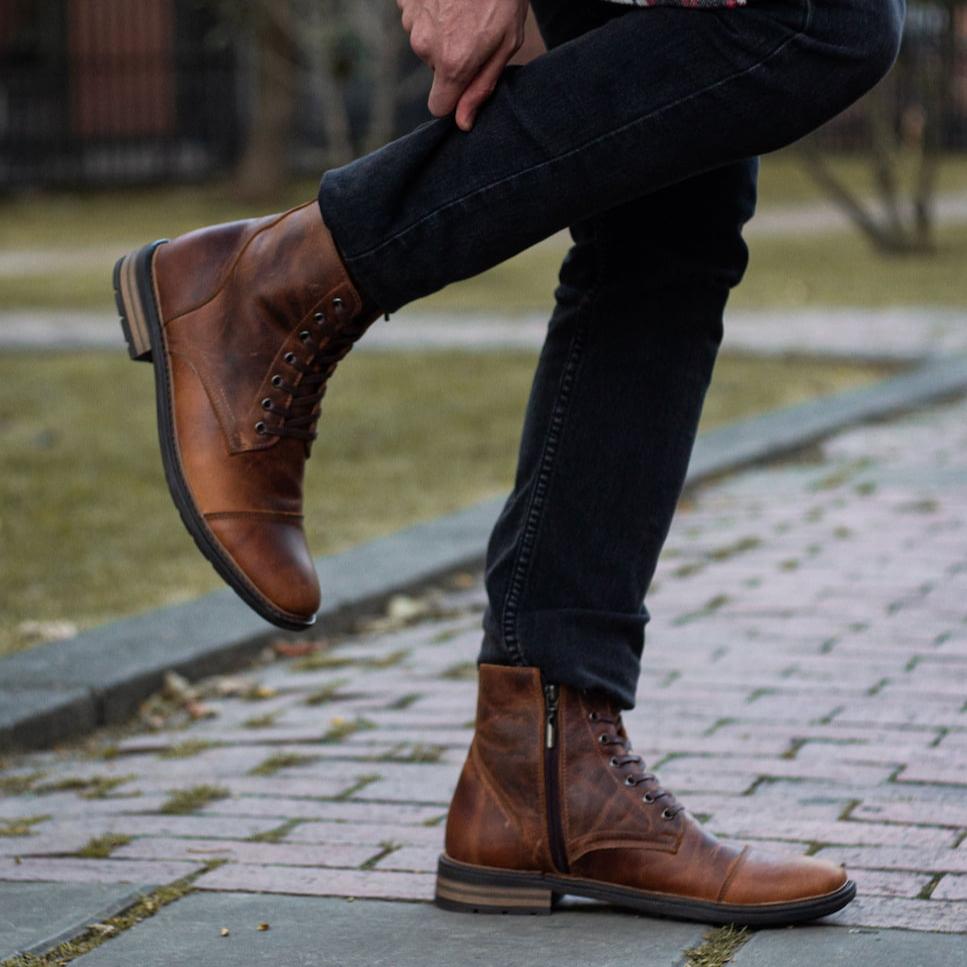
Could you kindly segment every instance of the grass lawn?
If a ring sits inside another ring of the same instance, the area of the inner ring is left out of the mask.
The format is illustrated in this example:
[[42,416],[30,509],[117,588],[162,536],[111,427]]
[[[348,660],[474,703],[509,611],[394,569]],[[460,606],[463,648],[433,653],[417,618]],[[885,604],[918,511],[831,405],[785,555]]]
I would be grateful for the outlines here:
[[[21,308],[93,309],[113,313],[109,280],[114,259],[132,246],[157,237],[175,235],[198,226],[250,215],[252,209],[233,200],[224,185],[100,192],[41,194],[0,200],[0,309]],[[885,258],[872,252],[856,232],[841,232],[828,237],[784,238],[753,241],[753,265],[736,298],[736,305],[882,305],[894,302],[957,305],[967,302],[967,226],[954,226],[940,231],[940,252],[930,257]],[[560,235],[493,270],[428,298],[419,308],[442,311],[523,312],[546,308],[567,240]],[[760,211],[780,205],[808,204],[822,199],[798,163],[787,152],[764,158],[760,186]],[[3,255],[20,250],[49,250],[61,258],[48,266],[37,264],[18,271],[3,271]],[[942,169],[941,190],[967,190],[967,156],[956,156]],[[846,181],[860,192],[871,183],[865,163],[847,157],[836,162]],[[313,196],[317,187],[314,181],[295,183],[273,208],[279,209]]]
[[[31,358],[18,354],[0,355],[0,449],[5,455],[0,491],[0,654],[31,643],[16,629],[28,620],[66,620],[84,627],[124,614],[188,598],[221,585],[182,527],[165,488],[156,444],[150,367],[133,365],[119,353],[79,353]],[[327,399],[321,434],[308,467],[307,516],[311,545],[315,553],[330,552],[505,491],[511,482],[522,413],[534,365],[533,353],[442,353],[356,354],[339,371]],[[886,370],[809,360],[765,360],[723,356],[707,406],[704,428],[876,378]]]
[[[849,232],[817,237],[750,239],[751,262],[745,279],[732,295],[729,308],[798,308],[832,306],[881,307],[899,305],[965,306],[967,299],[967,224],[942,228],[939,250],[931,256],[884,257],[873,252],[863,241]],[[555,239],[536,247],[479,276],[451,286],[416,304],[423,310],[445,312],[525,312],[545,309],[564,249]]]

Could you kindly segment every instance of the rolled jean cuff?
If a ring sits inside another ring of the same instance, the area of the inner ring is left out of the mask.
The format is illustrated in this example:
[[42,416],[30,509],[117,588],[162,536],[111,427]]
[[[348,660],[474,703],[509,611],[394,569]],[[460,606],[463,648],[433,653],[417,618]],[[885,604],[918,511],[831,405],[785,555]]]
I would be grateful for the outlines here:
[[[640,613],[632,614],[578,610],[554,610],[522,613],[517,619],[519,643],[514,650],[523,655],[526,665],[539,668],[545,681],[581,689],[603,691],[612,697],[623,710],[634,707],[648,613],[643,608]],[[496,638],[488,628],[480,655],[480,662],[503,664],[521,664],[511,656],[513,651]]]
[[367,306],[378,312],[394,312],[404,304],[395,294],[384,290],[377,280],[353,259],[348,256],[353,222],[352,207],[348,191],[344,189],[347,181],[352,183],[351,163],[341,168],[327,171],[321,180],[317,200],[324,224],[331,234],[344,266],[356,289]]

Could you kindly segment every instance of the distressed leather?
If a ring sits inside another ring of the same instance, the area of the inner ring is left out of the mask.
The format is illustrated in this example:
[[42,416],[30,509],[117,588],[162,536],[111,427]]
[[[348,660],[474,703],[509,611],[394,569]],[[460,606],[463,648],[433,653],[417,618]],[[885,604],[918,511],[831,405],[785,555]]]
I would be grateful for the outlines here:
[[536,871],[550,869],[544,785],[544,727],[543,694],[540,679],[533,669],[500,667],[486,664],[480,667],[475,735],[448,813],[445,850],[452,859],[483,866]]
[[842,867],[812,858],[788,856],[724,844],[707,832],[641,764],[619,761],[629,750],[601,742],[601,735],[627,737],[617,712],[605,698],[561,686],[558,710],[558,804],[567,869],[555,870],[549,853],[544,766],[544,698],[538,669],[481,665],[476,733],[447,818],[446,853],[450,858],[475,865],[558,874],[655,893],[728,904],[763,904],[808,899],[837,891],[847,880]]
[[303,528],[303,474],[311,440],[269,433],[280,421],[263,400],[280,412],[291,406],[294,397],[271,381],[278,373],[296,390],[306,376],[284,360],[290,352],[304,365],[311,355],[300,333],[310,332],[314,344],[335,339],[351,328],[355,339],[376,316],[362,317],[362,301],[348,277],[315,201],[283,214],[200,229],[157,247],[152,265],[156,300],[164,326],[170,377],[175,441],[182,471],[195,506],[215,540],[257,592],[283,614],[310,621],[319,606],[320,590]]

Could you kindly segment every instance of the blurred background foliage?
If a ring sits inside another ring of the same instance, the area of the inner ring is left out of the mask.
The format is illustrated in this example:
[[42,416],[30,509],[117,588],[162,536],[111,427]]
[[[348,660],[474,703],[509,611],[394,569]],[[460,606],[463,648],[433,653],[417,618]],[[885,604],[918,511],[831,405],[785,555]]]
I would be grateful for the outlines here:
[[[47,320],[69,329],[76,317],[113,317],[110,271],[116,256],[148,239],[291,205],[313,196],[320,172],[375,148],[425,120],[429,74],[409,50],[392,0],[0,0],[0,320]],[[807,140],[763,161],[759,212],[780,229],[750,238],[753,263],[729,306],[772,310],[779,326],[788,310],[905,305],[963,307],[967,300],[967,217],[943,217],[967,209],[967,0],[914,0],[897,68],[875,91]],[[119,337],[117,349],[62,350],[56,344],[0,353],[0,654],[130,612],[190,597],[219,584],[180,527],[165,490],[154,439],[151,373],[126,361]],[[307,508],[313,550],[325,553],[507,490],[535,351],[433,351],[355,353],[335,378],[309,473]],[[892,366],[830,357],[786,358],[725,354],[719,364],[703,428],[881,378]],[[412,307],[414,313],[506,315],[547,311],[567,237],[563,233],[478,277],[456,285]],[[518,61],[540,55],[540,39],[532,30]]]

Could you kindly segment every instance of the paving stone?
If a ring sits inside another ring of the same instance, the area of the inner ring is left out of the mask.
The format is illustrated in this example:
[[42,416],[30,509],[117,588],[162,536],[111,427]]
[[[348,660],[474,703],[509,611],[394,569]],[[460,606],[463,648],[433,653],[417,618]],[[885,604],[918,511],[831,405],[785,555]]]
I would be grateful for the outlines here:
[[304,822],[296,826],[285,838],[285,842],[375,845],[387,841],[407,846],[430,846],[438,852],[443,849],[444,835],[444,826],[407,825],[390,823]]
[[0,963],[19,953],[41,954],[82,933],[90,924],[110,918],[137,901],[141,895],[154,889],[157,884],[140,884],[132,889],[131,884],[61,883],[44,883],[0,882]]
[[390,870],[435,873],[441,852],[440,848],[424,847],[411,847],[397,848],[374,864],[374,869],[383,870]]
[[849,813],[852,820],[867,820],[877,822],[892,822],[928,826],[942,826],[967,830],[967,796],[962,803],[926,803],[921,800],[883,804],[877,803],[861,803]]
[[931,894],[931,900],[946,900],[967,901],[967,875],[948,874],[943,877]]
[[55,855],[75,852],[86,844],[91,838],[89,829],[73,827],[59,828],[50,823],[46,828],[42,824],[38,832],[35,826],[30,835],[0,837],[0,856],[32,856]]
[[0,880],[99,883],[165,883],[175,881],[196,871],[200,866],[196,863],[186,862],[59,858],[25,858],[18,862],[9,858],[0,858]]
[[847,926],[893,928],[921,931],[934,931],[944,933],[967,933],[967,903],[938,900],[915,900],[881,896],[859,896],[843,910],[828,918],[826,922]]
[[353,800],[330,802],[288,798],[262,797],[244,797],[237,799],[220,801],[202,811],[201,816],[236,817],[275,817],[281,819],[301,819],[334,820],[363,823],[420,823],[438,820],[445,811],[438,806],[431,806],[407,804],[386,804]]
[[680,756],[662,767],[663,771],[710,772],[734,772],[756,777],[815,779],[853,786],[875,786],[888,780],[895,769],[887,767],[839,763],[831,759],[815,762],[765,757],[747,757],[718,755],[704,759],[700,757]]
[[965,938],[944,934],[911,933],[901,930],[864,930],[856,931],[824,926],[807,926],[783,931],[757,931],[746,945],[741,948],[732,961],[736,967],[814,967],[819,964],[829,967],[855,967],[859,965],[875,965],[879,967],[950,967],[963,959]]
[[257,892],[320,896],[344,896],[406,900],[432,900],[435,877],[428,874],[361,870],[327,869],[320,870],[289,866],[258,865],[237,863],[222,866],[203,875],[195,881],[195,886],[201,890]]
[[777,816],[767,816],[753,811],[749,817],[728,819],[717,813],[712,824],[713,830],[724,835],[739,836],[759,836],[778,839],[789,838],[817,843],[843,845],[889,845],[896,842],[899,836],[906,845],[919,845],[925,848],[940,848],[953,845],[955,838],[949,831],[912,827],[903,828],[902,834],[897,827],[884,824],[852,822],[828,822],[800,821],[793,818]]
[[820,858],[846,863],[849,868],[859,868],[888,870],[892,869],[938,873],[967,873],[967,851],[959,849],[921,849],[900,845],[874,847],[841,847],[820,849],[817,854]]
[[235,863],[284,865],[322,867],[357,867],[381,851],[376,844],[368,845],[341,844],[309,845],[303,842],[263,842],[167,838],[158,837],[137,839],[113,852],[112,857],[117,859],[180,860],[204,861],[210,859],[225,859]]
[[919,874],[890,871],[874,871],[858,869],[849,871],[851,879],[856,882],[858,891],[861,895],[875,895],[901,897],[915,899],[919,897],[924,888],[930,884],[932,876],[928,874]]
[[166,836],[241,839],[276,828],[280,821],[270,818],[244,818],[185,815],[117,816],[95,816],[79,819],[57,819],[31,827],[34,835],[19,837],[1,837],[0,843],[9,838],[13,842],[22,842],[28,845],[36,841],[43,843],[49,836],[53,841],[60,837],[65,842],[74,837],[88,839],[108,833],[116,833],[134,836]]
[[[623,967],[629,963],[649,967],[673,967],[681,962],[681,951],[700,942],[705,930],[699,926],[639,918],[597,907],[581,906],[546,917],[477,917],[448,913],[427,904],[298,897],[200,893],[182,899],[130,931],[75,961],[78,967],[168,967],[172,964],[203,964],[207,967],[330,967],[493,967],[532,967],[536,963],[568,967]],[[255,926],[268,921],[270,930],[258,933]],[[230,932],[226,938],[218,935],[222,926]]]

